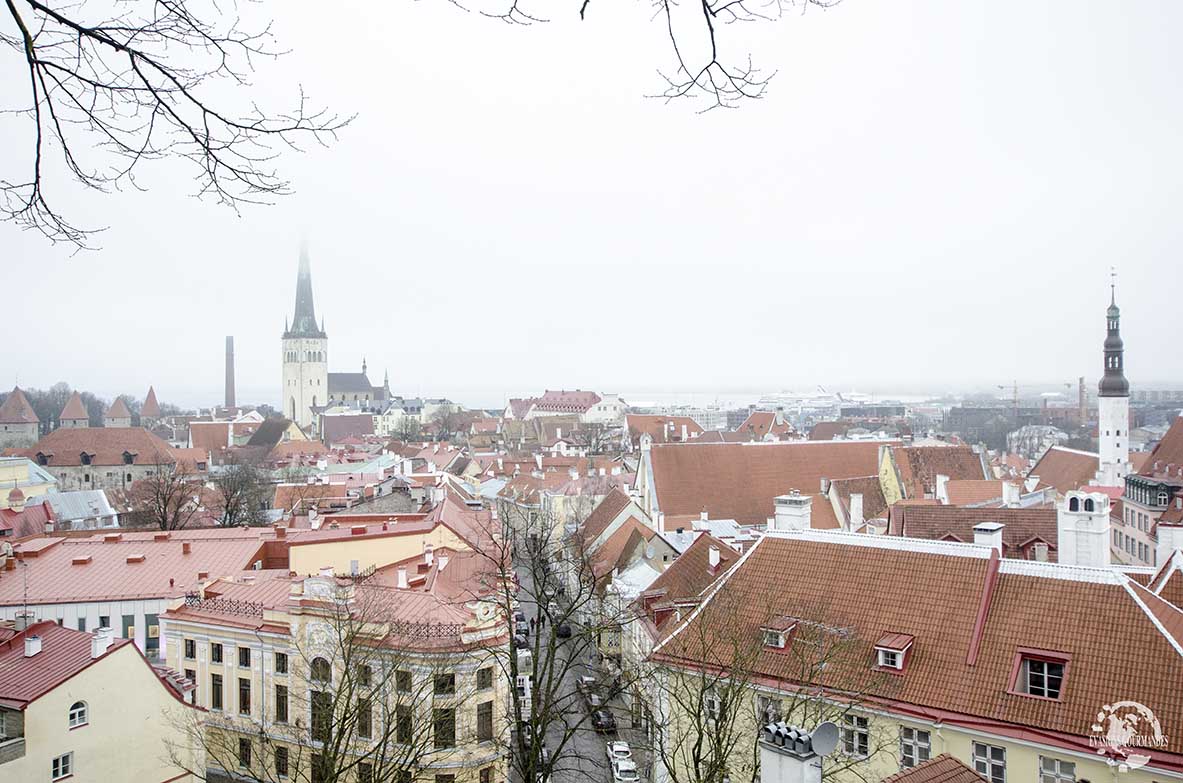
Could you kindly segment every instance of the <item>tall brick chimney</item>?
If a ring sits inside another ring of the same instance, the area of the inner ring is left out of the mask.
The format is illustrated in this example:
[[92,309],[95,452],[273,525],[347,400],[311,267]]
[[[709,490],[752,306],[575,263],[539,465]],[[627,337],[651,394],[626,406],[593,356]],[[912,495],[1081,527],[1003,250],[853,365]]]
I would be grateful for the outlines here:
[[225,408],[236,408],[235,395],[234,341],[233,336],[226,336],[226,343],[225,387]]

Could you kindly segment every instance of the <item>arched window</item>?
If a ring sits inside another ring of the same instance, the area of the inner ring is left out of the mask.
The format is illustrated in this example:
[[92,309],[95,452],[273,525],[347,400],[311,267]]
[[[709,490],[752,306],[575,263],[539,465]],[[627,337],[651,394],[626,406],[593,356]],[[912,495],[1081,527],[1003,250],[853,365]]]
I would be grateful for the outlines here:
[[1069,501],[1069,511],[1075,512],[1079,510],[1079,499],[1075,497],[1071,497]]
[[1094,501],[1090,498],[1084,501],[1084,510],[1087,512],[1093,512],[1095,509]]
[[72,704],[69,710],[68,723],[69,727],[72,728],[84,725],[88,723],[88,711],[86,703],[81,700]]
[[316,657],[311,663],[311,679],[314,681],[327,683],[331,681],[332,677],[331,666],[327,660],[321,657]]

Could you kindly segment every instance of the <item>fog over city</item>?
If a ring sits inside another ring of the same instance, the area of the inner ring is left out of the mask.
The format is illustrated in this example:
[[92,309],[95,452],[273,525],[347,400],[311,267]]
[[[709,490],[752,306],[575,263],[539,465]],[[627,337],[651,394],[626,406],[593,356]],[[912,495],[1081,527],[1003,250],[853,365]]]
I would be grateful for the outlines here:
[[[104,196],[52,181],[53,197],[79,224],[110,227],[95,240],[101,251],[76,253],[3,222],[8,331],[0,384],[45,387],[61,380],[108,397],[155,385],[162,398],[187,406],[216,403],[221,394],[223,337],[236,336],[240,398],[278,404],[279,336],[292,308],[299,243],[309,243],[317,309],[331,338],[330,370],[388,370],[396,393],[447,396],[470,405],[501,406],[506,397],[546,387],[607,389],[640,396],[661,393],[745,394],[824,387],[884,395],[994,389],[1014,381],[1055,386],[1100,374],[1097,349],[1111,266],[1115,266],[1132,384],[1172,384],[1183,378],[1171,323],[1180,239],[1181,130],[1179,4],[1056,2],[1027,5],[849,1],[749,27],[729,44],[775,75],[763,100],[698,115],[702,103],[654,100],[670,58],[663,31],[644,4],[593,3],[584,22],[566,11],[545,24],[513,27],[445,3],[340,4],[328,34],[322,5],[265,4],[286,57],[260,63],[254,82],[260,102],[286,107],[301,84],[313,103],[356,118],[331,146],[284,152],[276,163],[296,194],[240,213],[193,198],[192,170],[172,160],[142,170],[135,189]],[[27,149],[7,142],[0,151],[3,171],[23,166]],[[24,97],[25,82],[6,78],[0,94],[8,105]]]

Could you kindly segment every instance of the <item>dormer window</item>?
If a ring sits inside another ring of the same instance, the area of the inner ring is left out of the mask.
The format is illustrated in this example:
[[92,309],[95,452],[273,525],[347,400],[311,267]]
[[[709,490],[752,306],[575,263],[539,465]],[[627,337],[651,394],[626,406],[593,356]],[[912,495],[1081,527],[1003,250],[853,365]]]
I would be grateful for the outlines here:
[[1011,692],[1033,697],[1055,700],[1060,700],[1068,665],[1068,657],[1060,653],[1036,650],[1021,649],[1017,654],[1012,683]]
[[80,455],[80,465],[88,466],[92,464],[92,455],[85,452],[81,452]]
[[782,616],[774,619],[766,625],[760,628],[763,643],[764,647],[779,650],[785,649],[793,631],[798,623],[794,618]]
[[890,633],[880,639],[875,646],[876,668],[893,672],[899,672],[903,671],[914,640],[913,635],[898,633]]
[[134,464],[135,455],[127,451],[124,451],[122,456],[123,460],[123,464],[128,465]]
[[38,465],[43,466],[47,466],[50,459],[48,455],[39,452],[36,456],[36,461]]
[[783,649],[785,646],[785,636],[784,632],[768,629],[764,629],[764,645],[771,648]]

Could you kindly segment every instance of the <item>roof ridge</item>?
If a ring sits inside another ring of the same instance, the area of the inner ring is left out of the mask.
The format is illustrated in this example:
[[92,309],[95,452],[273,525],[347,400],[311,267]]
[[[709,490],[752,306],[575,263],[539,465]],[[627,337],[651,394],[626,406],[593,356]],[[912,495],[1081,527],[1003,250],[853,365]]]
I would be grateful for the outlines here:
[[1180,629],[1183,630],[1183,610],[1164,600],[1132,580],[1127,580],[1125,588],[1135,602],[1143,611],[1155,627],[1166,639],[1179,655],[1183,658],[1183,638],[1178,638],[1165,626],[1163,621],[1149,605],[1143,597],[1138,595],[1138,590],[1146,591],[1148,597],[1162,604],[1162,608],[1168,612],[1176,614],[1180,623]]
[[943,554],[981,559],[988,559],[993,548],[979,544],[915,538],[903,536],[871,535],[840,530],[822,530],[809,528],[804,530],[765,530],[763,537],[782,538],[800,538],[815,542],[841,544],[872,548],[914,552],[929,554]]

